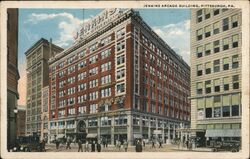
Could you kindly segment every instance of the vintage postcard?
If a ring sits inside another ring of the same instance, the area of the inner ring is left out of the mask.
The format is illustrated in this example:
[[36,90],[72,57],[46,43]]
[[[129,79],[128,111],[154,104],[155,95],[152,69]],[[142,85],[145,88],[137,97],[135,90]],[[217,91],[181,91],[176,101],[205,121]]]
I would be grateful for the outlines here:
[[1,158],[8,158],[150,158],[249,158],[249,3],[245,1],[129,1],[37,1],[28,2],[1,2],[1,63]]

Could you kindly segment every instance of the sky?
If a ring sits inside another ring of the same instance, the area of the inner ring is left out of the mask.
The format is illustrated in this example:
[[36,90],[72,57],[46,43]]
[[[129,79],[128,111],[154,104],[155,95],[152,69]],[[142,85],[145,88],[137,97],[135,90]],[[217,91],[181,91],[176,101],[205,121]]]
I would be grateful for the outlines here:
[[[19,13],[18,58],[18,67],[20,75],[18,89],[20,97],[18,101],[18,105],[26,105],[26,69],[25,52],[42,37],[48,40],[52,38],[53,43],[65,49],[69,47],[73,42],[73,36],[75,31],[83,21],[87,21],[103,10],[104,9],[84,9],[84,15],[82,9],[19,9]],[[189,64],[190,62],[190,9],[136,9],[134,10],[138,10],[143,19],[176,53],[182,56],[185,61]]]

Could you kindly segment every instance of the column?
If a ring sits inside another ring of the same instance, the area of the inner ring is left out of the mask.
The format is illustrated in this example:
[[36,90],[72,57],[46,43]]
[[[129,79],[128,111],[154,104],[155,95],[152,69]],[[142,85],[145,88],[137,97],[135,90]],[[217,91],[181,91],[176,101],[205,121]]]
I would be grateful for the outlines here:
[[127,116],[127,121],[128,125],[127,130],[127,135],[128,143],[129,145],[133,145],[133,141],[132,143],[133,139],[133,127],[132,120],[132,116],[133,115],[129,114]]
[[174,140],[176,136],[174,135],[176,135],[175,124],[173,126],[173,138]]
[[139,119],[140,127],[140,134],[142,135],[143,134],[142,129],[142,116],[140,116],[140,121]]
[[148,119],[148,139],[151,139],[151,127],[150,116]]
[[111,145],[114,145],[114,126],[115,124],[114,117],[113,115],[111,122]]
[[100,139],[100,131],[101,121],[101,117],[98,117],[97,120],[98,124],[97,131],[97,140],[99,143]]
[[168,126],[168,135],[167,144],[170,144],[171,143],[170,134],[170,129],[171,127],[169,123]]
[[165,129],[164,131],[165,127],[165,123],[163,123],[162,128],[162,140],[164,144],[165,142]]

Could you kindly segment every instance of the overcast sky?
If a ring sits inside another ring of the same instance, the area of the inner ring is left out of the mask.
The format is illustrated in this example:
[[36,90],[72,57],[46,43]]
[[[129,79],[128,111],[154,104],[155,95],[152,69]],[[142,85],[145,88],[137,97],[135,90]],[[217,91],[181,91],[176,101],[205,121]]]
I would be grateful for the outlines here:
[[[55,44],[65,49],[70,46],[73,42],[73,33],[79,26],[79,25],[83,20],[86,21],[97,14],[103,10],[101,9],[85,9],[83,15],[83,10],[79,9],[19,9],[19,33],[18,56],[19,69],[20,77],[18,89],[20,96],[18,103],[20,105],[26,105],[26,64],[25,57],[24,53],[35,43],[42,37],[48,40],[51,38]],[[151,28],[174,50],[189,64],[190,48],[190,9],[138,9],[142,17]]]

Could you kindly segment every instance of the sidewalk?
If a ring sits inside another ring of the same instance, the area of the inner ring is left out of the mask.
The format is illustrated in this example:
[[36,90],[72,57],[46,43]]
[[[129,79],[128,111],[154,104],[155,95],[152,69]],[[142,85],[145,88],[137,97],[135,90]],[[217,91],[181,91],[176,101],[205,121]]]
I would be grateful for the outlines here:
[[212,152],[212,149],[210,148],[204,148],[206,147],[199,148],[195,148],[191,150],[187,149],[186,147],[182,147],[178,148],[178,146],[177,146],[172,149],[178,151],[183,151],[198,152]]

